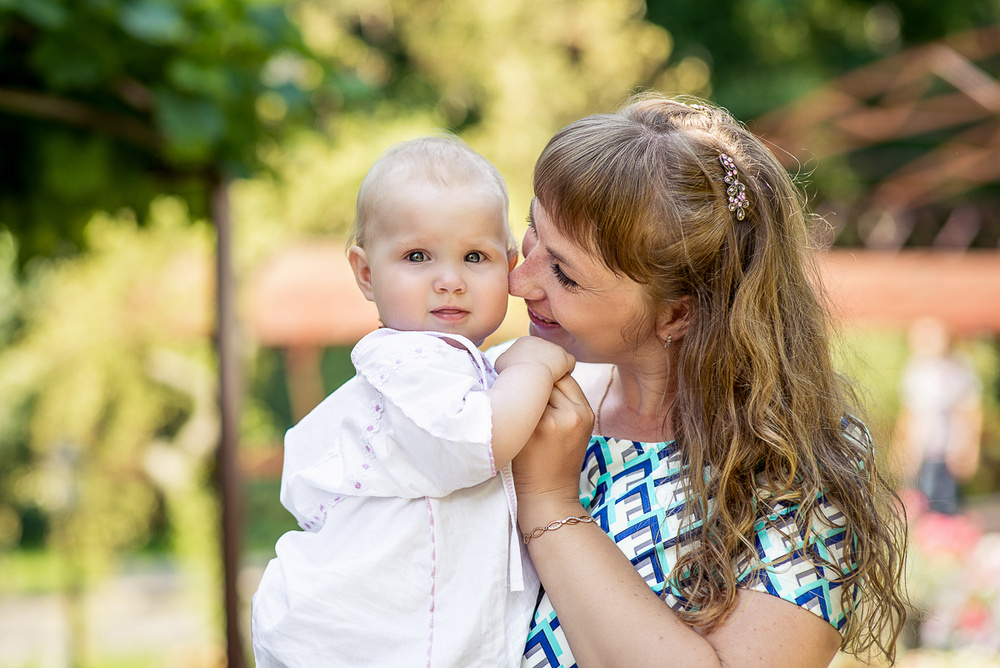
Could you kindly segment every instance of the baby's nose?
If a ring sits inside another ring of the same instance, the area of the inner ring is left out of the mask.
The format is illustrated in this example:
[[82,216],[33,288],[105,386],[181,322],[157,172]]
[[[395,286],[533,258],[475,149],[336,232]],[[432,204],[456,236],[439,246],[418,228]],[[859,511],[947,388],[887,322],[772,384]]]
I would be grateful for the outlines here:
[[441,271],[438,275],[435,282],[435,290],[439,292],[462,292],[465,288],[465,283],[462,278],[461,273],[454,268],[450,267],[443,267]]

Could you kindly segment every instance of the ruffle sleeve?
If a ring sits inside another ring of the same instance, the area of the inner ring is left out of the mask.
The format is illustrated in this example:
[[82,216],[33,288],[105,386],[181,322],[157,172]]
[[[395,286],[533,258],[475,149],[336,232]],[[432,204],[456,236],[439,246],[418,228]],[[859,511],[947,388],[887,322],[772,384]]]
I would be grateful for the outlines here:
[[282,499],[305,529],[322,523],[321,499],[331,503],[341,496],[443,497],[459,489],[474,486],[496,474],[491,446],[493,413],[485,390],[491,381],[492,368],[470,342],[461,339],[462,349],[454,347],[435,335],[381,329],[364,338],[351,354],[358,375],[286,434],[286,450],[314,453],[292,471],[287,465],[294,457],[287,452]]
[[753,538],[757,560],[753,566],[743,562],[742,572],[738,571],[741,586],[780,597],[812,612],[841,631],[848,621],[842,602],[844,576],[850,573],[853,567],[844,556],[847,535],[842,514],[832,503],[820,496],[810,522],[805,522],[798,514],[798,505],[777,503],[755,523]]
[[482,355],[469,341],[457,336],[448,337],[464,347],[456,348],[439,336],[420,332],[398,332],[380,337],[369,335],[352,351],[352,360],[358,373],[402,416],[407,429],[437,440],[459,443],[490,444],[492,431],[492,413],[488,397],[482,392],[488,388],[490,369]]

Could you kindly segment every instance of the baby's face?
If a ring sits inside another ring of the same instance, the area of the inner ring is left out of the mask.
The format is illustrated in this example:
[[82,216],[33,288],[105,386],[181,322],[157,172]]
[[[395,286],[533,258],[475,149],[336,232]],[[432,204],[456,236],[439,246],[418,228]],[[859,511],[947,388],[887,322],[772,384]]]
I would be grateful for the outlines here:
[[477,186],[441,187],[429,183],[409,182],[395,187],[383,200],[378,217],[369,233],[365,251],[371,279],[371,298],[375,301],[382,323],[388,327],[401,330],[429,330],[463,335],[478,345],[499,326],[505,316],[508,296],[507,277],[511,267],[506,244],[506,221],[495,198]]

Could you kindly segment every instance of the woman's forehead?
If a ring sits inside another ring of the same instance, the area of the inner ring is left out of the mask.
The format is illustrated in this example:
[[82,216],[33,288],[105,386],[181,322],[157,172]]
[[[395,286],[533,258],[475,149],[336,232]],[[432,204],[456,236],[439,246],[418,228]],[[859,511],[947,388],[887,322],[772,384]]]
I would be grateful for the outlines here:
[[537,200],[533,200],[531,208],[532,217],[538,242],[552,257],[564,267],[576,272],[581,277],[586,276],[591,278],[596,282],[602,282],[606,280],[619,280],[619,275],[607,266],[595,247],[582,245],[565,233]]

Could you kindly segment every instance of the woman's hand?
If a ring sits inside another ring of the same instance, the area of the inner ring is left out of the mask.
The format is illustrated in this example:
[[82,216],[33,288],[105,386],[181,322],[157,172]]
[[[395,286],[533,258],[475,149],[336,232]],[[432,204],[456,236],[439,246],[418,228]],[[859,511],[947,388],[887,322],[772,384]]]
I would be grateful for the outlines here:
[[513,469],[518,499],[518,517],[522,530],[527,530],[570,515],[580,515],[579,488],[582,465],[593,428],[594,414],[581,388],[568,373],[555,383],[548,403],[530,439],[513,461]]

